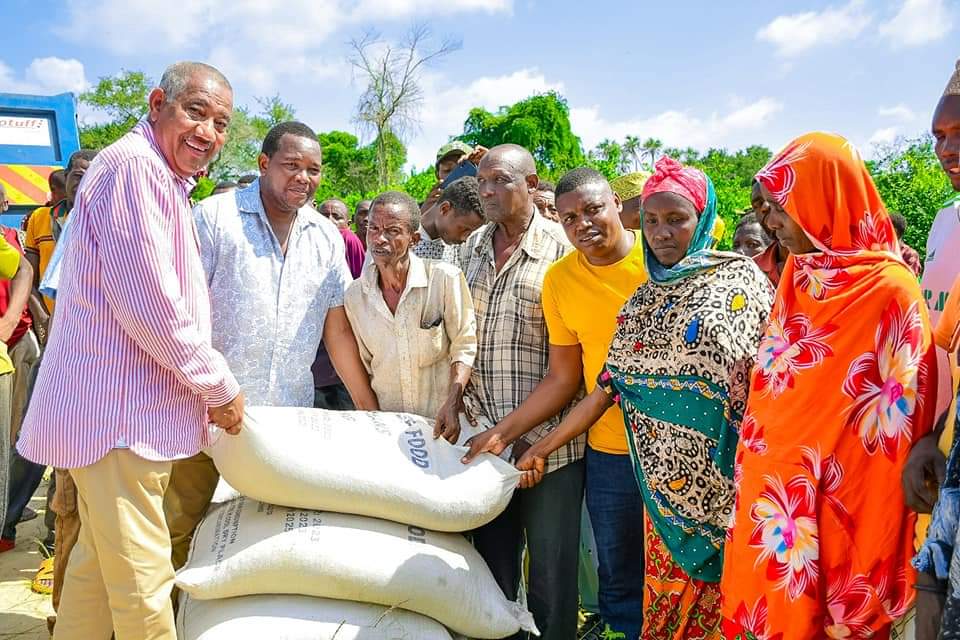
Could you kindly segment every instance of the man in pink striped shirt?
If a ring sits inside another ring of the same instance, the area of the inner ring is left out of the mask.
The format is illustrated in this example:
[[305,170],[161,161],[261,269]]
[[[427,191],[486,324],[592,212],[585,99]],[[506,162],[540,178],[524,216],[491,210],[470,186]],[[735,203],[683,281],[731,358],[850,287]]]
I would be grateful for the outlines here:
[[244,404],[238,384],[222,356],[211,347],[210,306],[189,199],[193,175],[204,168],[224,144],[233,104],[231,84],[215,68],[197,62],[171,65],[149,97],[149,116],[116,143],[103,150],[89,168],[77,194],[71,218],[71,240],[65,250],[59,286],[57,315],[17,449],[34,462],[69,469],[78,489],[78,510],[82,524],[79,539],[68,563],[55,639],[107,640],[114,632],[117,640],[170,640],[176,638],[170,594],[174,577],[162,503],[173,460],[194,455],[208,443],[208,420],[231,433],[238,432]]

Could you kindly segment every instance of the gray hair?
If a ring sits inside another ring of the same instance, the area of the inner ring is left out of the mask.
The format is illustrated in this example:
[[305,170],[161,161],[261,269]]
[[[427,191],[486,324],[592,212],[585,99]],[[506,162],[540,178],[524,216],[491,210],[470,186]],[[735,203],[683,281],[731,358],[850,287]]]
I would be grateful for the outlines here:
[[411,232],[416,233],[420,227],[421,217],[419,205],[409,194],[398,191],[387,191],[377,196],[371,204],[370,209],[371,215],[376,206],[389,205],[398,205],[407,212],[408,218],[408,225]]
[[195,74],[204,73],[209,75],[222,84],[232,92],[232,87],[228,80],[219,70],[212,66],[201,62],[181,61],[171,65],[164,71],[158,87],[163,90],[167,102],[176,99],[187,87]]

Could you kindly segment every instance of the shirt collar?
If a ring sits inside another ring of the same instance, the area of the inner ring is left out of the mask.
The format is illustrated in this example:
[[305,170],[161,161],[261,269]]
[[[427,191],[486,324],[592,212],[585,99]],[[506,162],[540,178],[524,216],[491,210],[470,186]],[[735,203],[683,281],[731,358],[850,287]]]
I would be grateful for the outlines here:
[[[540,259],[546,257],[547,245],[546,231],[548,222],[533,206],[532,211],[532,218],[523,236],[519,249],[528,254],[531,258]],[[481,253],[488,250],[492,252],[493,235],[496,228],[496,223],[490,222],[482,232],[482,236],[476,246],[475,253]]]
[[[422,259],[414,254],[411,247],[409,254],[410,265],[405,286],[404,293],[415,288],[427,288],[429,280],[426,271],[426,267]],[[363,269],[361,276],[361,285],[365,293],[373,291],[379,291],[378,280],[378,269],[375,263],[372,262]]]
[[[235,190],[235,197],[238,210],[242,213],[258,215],[262,214],[266,216],[265,210],[260,193],[260,188],[259,177],[245,188]],[[295,222],[297,226],[318,224],[318,218],[322,216],[312,208],[309,203],[299,209]]]
[[149,119],[145,117],[134,127],[133,132],[144,137],[153,150],[155,151],[172,176],[177,180],[184,185],[188,193],[195,187],[196,181],[192,178],[184,178],[174,171],[159,147]]

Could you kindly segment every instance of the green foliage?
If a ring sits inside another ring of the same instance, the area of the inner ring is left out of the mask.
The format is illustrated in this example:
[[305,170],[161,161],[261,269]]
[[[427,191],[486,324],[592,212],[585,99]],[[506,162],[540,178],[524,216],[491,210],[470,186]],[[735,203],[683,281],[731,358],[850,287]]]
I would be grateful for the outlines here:
[[490,147],[506,143],[518,144],[530,150],[537,164],[541,177],[555,180],[567,171],[587,163],[580,140],[571,130],[568,105],[564,99],[554,92],[533,96],[508,107],[502,107],[495,113],[491,113],[482,108],[473,108],[465,122],[462,139],[469,144]]
[[604,175],[609,181],[627,172],[625,169],[626,158],[624,148],[617,142],[605,139],[593,150],[589,152],[587,159],[587,164]]
[[766,147],[755,145],[732,154],[722,149],[711,149],[701,156],[695,157],[696,152],[689,149],[679,153],[684,157],[677,159],[697,167],[704,171],[714,183],[718,202],[718,214],[723,220],[726,226],[723,238],[720,243],[720,248],[728,249],[732,247],[733,234],[742,213],[750,208],[751,193],[753,177],[770,159],[772,154]]
[[122,71],[119,75],[113,76],[101,77],[94,88],[81,94],[80,101],[85,104],[103,112],[111,119],[106,123],[82,126],[80,132],[80,143],[82,148],[101,149],[111,144],[128,132],[148,111],[148,97],[154,82],[141,71]]
[[901,140],[892,145],[881,148],[879,160],[868,163],[876,185],[889,212],[900,212],[906,219],[908,224],[904,241],[920,253],[921,259],[925,258],[926,240],[934,218],[947,200],[955,194],[933,151],[933,142],[930,135],[915,139]]
[[198,202],[210,196],[216,187],[217,183],[205,175],[197,180],[197,182],[193,190],[190,195],[193,202]]

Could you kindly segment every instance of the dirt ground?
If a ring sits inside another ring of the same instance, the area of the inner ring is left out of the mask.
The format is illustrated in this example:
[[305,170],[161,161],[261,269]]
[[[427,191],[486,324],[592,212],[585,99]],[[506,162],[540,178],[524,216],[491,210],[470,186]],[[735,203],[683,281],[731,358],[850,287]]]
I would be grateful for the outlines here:
[[43,521],[47,483],[45,479],[29,505],[40,514],[36,519],[18,526],[16,548],[0,554],[0,640],[48,640],[46,620],[53,612],[49,597],[33,593],[30,589],[30,585],[43,558],[38,542],[46,535]]

